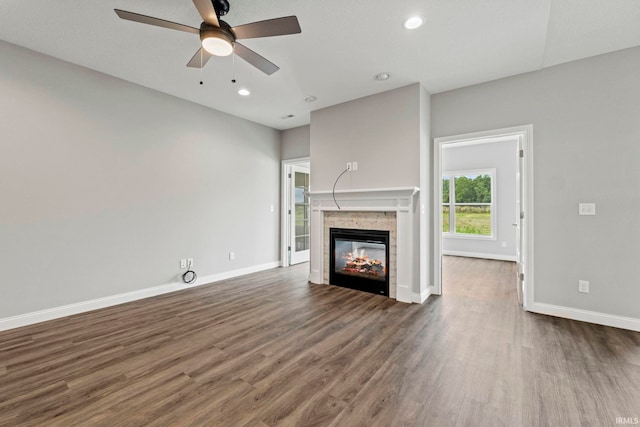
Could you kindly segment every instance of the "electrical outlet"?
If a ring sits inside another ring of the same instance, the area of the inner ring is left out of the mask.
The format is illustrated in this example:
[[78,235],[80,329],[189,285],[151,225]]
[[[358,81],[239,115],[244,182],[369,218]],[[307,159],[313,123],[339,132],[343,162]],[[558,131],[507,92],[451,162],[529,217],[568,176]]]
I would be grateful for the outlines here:
[[582,293],[589,293],[589,281],[581,280],[579,280],[578,283],[578,291]]
[[592,215],[590,216],[596,215],[596,204],[594,203],[579,203],[579,215]]
[[357,171],[358,169],[358,163],[357,161],[353,161],[352,164],[352,169],[350,170],[354,171]]
[[235,259],[235,253],[233,252],[229,252],[229,260],[231,261]]
[[194,266],[194,262],[193,258],[189,258],[187,261],[187,265],[189,268],[193,268]]
[[180,262],[180,268],[186,268],[187,264],[187,260],[185,259],[181,259]]
[[353,163],[349,162],[347,163],[346,164],[346,169],[350,171],[352,170],[352,164]]

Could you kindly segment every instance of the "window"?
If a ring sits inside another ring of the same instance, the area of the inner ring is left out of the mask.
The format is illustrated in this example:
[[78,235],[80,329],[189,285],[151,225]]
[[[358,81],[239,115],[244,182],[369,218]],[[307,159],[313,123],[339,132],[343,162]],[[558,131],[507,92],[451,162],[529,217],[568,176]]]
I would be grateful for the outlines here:
[[487,237],[492,238],[495,221],[494,208],[494,196],[493,185],[495,170],[482,170],[456,173],[444,173],[442,181],[442,231],[452,236],[467,237]]

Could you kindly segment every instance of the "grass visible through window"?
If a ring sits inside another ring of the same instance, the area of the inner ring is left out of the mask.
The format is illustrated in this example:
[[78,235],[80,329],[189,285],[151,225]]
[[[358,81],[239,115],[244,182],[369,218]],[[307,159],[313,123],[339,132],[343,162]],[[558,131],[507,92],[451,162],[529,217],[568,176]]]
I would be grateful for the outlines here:
[[[446,233],[468,235],[492,236],[492,216],[491,207],[493,203],[492,191],[492,181],[495,173],[491,171],[478,171],[465,174],[444,174],[442,180],[442,231]],[[454,212],[453,218],[451,214],[452,208]]]
[[[487,235],[491,235],[491,210],[490,206],[462,206],[458,205],[455,210],[456,220],[456,233],[464,234]],[[449,229],[448,220],[448,215],[447,218],[447,230]]]

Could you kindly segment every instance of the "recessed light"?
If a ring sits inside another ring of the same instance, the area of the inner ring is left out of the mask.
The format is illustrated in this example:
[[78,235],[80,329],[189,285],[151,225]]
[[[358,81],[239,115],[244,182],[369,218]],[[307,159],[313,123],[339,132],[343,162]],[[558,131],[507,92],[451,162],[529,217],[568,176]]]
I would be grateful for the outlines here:
[[374,76],[374,79],[380,81],[388,80],[391,76],[389,73],[385,72],[381,73],[380,73]]
[[309,102],[313,102],[317,100],[317,98],[318,97],[310,95],[312,96],[308,96],[304,98],[304,101]]
[[288,119],[295,117],[293,114],[289,114],[285,116],[280,117],[282,118],[281,119],[285,120]]
[[242,96],[246,96],[250,95],[250,91],[249,90],[245,88],[240,88],[242,89],[238,90],[238,94]]
[[418,28],[422,25],[424,21],[422,17],[416,16],[415,16],[408,18],[404,23],[404,27],[407,29],[414,29]]

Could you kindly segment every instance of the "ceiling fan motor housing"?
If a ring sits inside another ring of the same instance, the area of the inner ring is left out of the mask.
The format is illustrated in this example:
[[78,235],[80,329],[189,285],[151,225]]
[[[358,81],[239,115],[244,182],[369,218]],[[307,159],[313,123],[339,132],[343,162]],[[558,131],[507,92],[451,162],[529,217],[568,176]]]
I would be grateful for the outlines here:
[[200,27],[200,40],[202,41],[207,38],[211,37],[223,39],[227,41],[232,45],[236,39],[234,34],[229,25],[225,21],[220,21],[220,27],[216,27],[203,22]]

